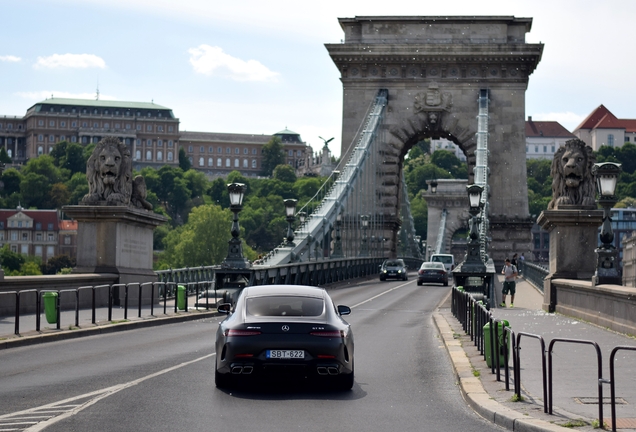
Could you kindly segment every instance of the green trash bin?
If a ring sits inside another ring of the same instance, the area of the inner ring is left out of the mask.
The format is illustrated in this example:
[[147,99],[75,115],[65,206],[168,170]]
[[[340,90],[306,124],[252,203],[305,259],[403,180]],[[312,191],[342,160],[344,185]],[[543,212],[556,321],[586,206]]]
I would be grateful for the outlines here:
[[458,286],[457,289],[459,291],[464,292],[464,287],[462,286]]
[[54,292],[46,292],[43,294],[45,314],[46,319],[49,324],[57,324],[57,305],[58,293]]
[[185,286],[181,285],[178,285],[177,290],[176,296],[177,300],[177,306],[179,310],[185,310],[186,306],[186,290]]
[[[503,325],[509,328],[509,322],[503,319],[502,322],[498,322],[498,336],[499,342],[495,348],[495,354],[499,356],[499,363],[500,367],[505,366],[504,349],[504,338]],[[487,366],[492,368],[491,338],[490,323],[486,323],[483,328],[484,346],[484,352],[486,359]],[[510,334],[507,332],[507,342],[508,352],[507,354],[509,360],[510,358]]]

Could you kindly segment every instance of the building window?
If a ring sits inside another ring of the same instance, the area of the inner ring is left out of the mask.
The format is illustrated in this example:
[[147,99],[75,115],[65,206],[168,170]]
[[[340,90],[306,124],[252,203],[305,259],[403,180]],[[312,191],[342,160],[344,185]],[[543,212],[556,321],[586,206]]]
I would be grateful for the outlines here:
[[240,149],[239,148],[235,148],[235,154],[240,154]]
[[28,233],[22,233],[22,241],[28,241]]
[[244,148],[243,152],[246,156],[249,152],[250,151],[246,148]]
[[135,155],[135,160],[140,160],[141,158],[141,152],[140,150],[136,150]]
[[204,162],[204,157],[200,157],[199,160],[199,166],[202,167],[205,165]]
[[168,142],[168,147],[173,147],[173,142],[174,141],[170,140]]
[[47,228],[48,231],[52,231],[53,229],[53,223],[48,223]]
[[213,159],[214,158],[210,157],[208,159],[208,167],[213,167]]
[[66,245],[70,245],[71,243],[71,237],[70,235],[66,235],[65,237],[64,235],[64,244]]
[[47,246],[47,257],[49,257],[49,258],[54,256],[54,247],[52,246]]
[[60,141],[64,141],[66,140],[66,136],[65,135],[61,135],[63,136],[60,136]]
[[217,167],[222,167],[222,158],[217,158]]
[[54,137],[55,136],[51,135],[49,137],[49,142],[54,142]]
[[535,153],[538,153],[539,151],[538,146],[535,146]]
[[157,159],[158,161],[162,161],[163,159],[162,151],[158,151],[157,154]]
[[151,150],[147,150],[146,155],[146,159],[147,161],[151,161],[152,159],[152,152]]
[[11,240],[13,241],[17,241],[18,237],[18,233],[16,231],[12,231],[11,234]]
[[217,151],[220,155],[222,153],[222,149],[223,148],[219,147],[218,146]]
[[608,146],[613,147],[614,145],[614,135],[612,134],[608,134],[607,140],[608,142]]
[[248,161],[249,160],[245,159],[243,161],[243,168],[248,168]]
[[65,121],[61,121],[60,123],[60,127],[66,127],[66,123]]
[[208,153],[211,153],[209,154],[213,153],[213,148],[211,145],[208,149]]
[[239,168],[240,164],[239,159],[235,159],[234,162],[234,166],[235,168]]
[[555,153],[555,147],[553,144],[551,147],[551,152],[554,153]]
[[42,256],[43,250],[42,246],[38,245],[35,246],[35,250],[34,252],[36,256]]
[[173,154],[172,152],[168,152],[168,161],[172,161],[173,159]]
[[28,244],[25,244],[21,245],[21,254],[26,255],[28,255]]
[[226,149],[226,154],[231,154],[231,150],[228,146]]
[[147,131],[152,131],[152,125],[147,125]]
[[253,169],[257,168],[257,161],[258,160],[254,159],[252,161],[252,168],[255,168]]
[[231,162],[230,158],[226,158],[226,167],[229,168],[231,167]]
[[189,146],[188,148],[188,152],[191,152],[189,153],[193,152],[193,146]]
[[75,128],[76,126],[77,128],[77,123],[78,122],[74,121],[71,123],[71,127]]
[[56,126],[55,125],[55,121],[51,120],[49,122],[49,126],[52,127]]
[[202,153],[206,152],[205,151],[204,146],[200,146],[199,152]]
[[141,125],[136,125],[136,129],[137,131],[141,131]]
[[625,142],[630,142],[630,137],[626,136],[625,137]]
[[40,155],[44,154],[43,153],[43,148],[42,146],[38,146],[37,150],[37,154]]
[[42,134],[39,134],[38,137],[38,141],[42,142],[43,140],[44,142],[44,138]]
[[169,132],[173,132],[173,126],[169,126],[168,129]]
[[288,155],[291,157],[293,157],[293,150],[288,150]]
[[36,241],[42,241],[42,233],[36,233]]
[[255,148],[252,149],[252,154],[255,155],[257,154],[257,149]]
[[38,120],[38,126],[44,126],[44,121],[42,120]]
[[547,146],[543,146],[543,153],[547,153]]
[[86,128],[87,126],[87,122],[83,122],[82,125],[82,127]]
[[162,127],[161,125],[157,127],[159,132],[163,132],[163,125]]

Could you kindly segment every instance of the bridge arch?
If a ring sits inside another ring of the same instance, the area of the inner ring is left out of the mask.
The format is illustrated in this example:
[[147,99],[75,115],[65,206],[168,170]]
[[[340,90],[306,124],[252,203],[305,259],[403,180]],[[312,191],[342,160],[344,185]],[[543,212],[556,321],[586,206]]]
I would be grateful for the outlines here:
[[[528,209],[525,161],[525,93],[530,75],[540,61],[543,44],[525,44],[525,35],[531,28],[532,18],[498,17],[365,17],[343,18],[339,20],[345,34],[344,43],[325,45],[340,71],[344,92],[343,107],[342,156],[346,160],[369,105],[379,89],[388,89],[388,100],[381,128],[384,144],[379,151],[382,161],[376,168],[380,210],[387,218],[398,214],[401,197],[402,166],[404,157],[420,136],[445,137],[458,144],[467,156],[469,183],[473,182],[476,159],[479,91],[486,89],[490,97],[488,139],[490,176],[488,181],[491,230],[490,254],[495,260],[502,259],[512,251],[525,252],[531,249],[531,221]],[[388,225],[384,227],[390,237],[400,227]]]

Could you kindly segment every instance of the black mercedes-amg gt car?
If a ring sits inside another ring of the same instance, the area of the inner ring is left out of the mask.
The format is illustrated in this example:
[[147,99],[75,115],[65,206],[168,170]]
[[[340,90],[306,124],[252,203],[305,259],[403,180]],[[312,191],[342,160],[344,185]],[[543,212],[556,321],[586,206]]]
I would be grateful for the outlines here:
[[354,382],[354,340],[350,326],[341,316],[350,314],[351,309],[343,305],[335,306],[331,298],[324,289],[310,286],[279,285],[245,287],[233,308],[227,303],[218,306],[218,311],[229,315],[219,325],[216,336],[216,358],[215,381],[217,387],[229,387],[240,380],[244,382],[257,378],[281,378],[290,384],[296,379],[315,379],[329,383],[340,389],[351,389]]

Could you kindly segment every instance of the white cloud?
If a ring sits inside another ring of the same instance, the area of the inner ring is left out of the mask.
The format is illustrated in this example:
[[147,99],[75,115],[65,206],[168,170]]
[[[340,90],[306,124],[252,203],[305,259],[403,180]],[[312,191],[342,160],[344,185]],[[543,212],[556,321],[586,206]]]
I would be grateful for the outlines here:
[[21,60],[21,58],[16,56],[8,55],[6,56],[0,56],[0,61],[5,62],[20,62]]
[[34,67],[39,68],[57,68],[61,67],[72,68],[100,68],[102,69],[106,67],[105,61],[101,58],[92,54],[72,54],[68,53],[66,54],[56,54],[46,57],[38,57],[37,61]]
[[[24,92],[16,92],[15,95],[22,97],[26,99],[37,100],[43,100],[49,98],[60,98],[83,99],[95,99],[96,93],[73,93],[58,91],[44,91]],[[118,99],[112,96],[106,95],[100,93],[99,100],[116,100]]]
[[210,76],[215,75],[233,79],[237,81],[277,81],[279,73],[269,70],[266,66],[255,60],[249,60],[245,61],[241,59],[233,57],[223,52],[223,48],[203,44],[198,47],[189,49],[190,58],[190,62],[193,67],[195,72]]
[[567,129],[571,131],[579,125],[586,117],[589,113],[582,115],[571,112],[553,112],[551,113],[544,113],[532,114],[531,116],[533,120],[542,121],[555,121],[559,123]]

